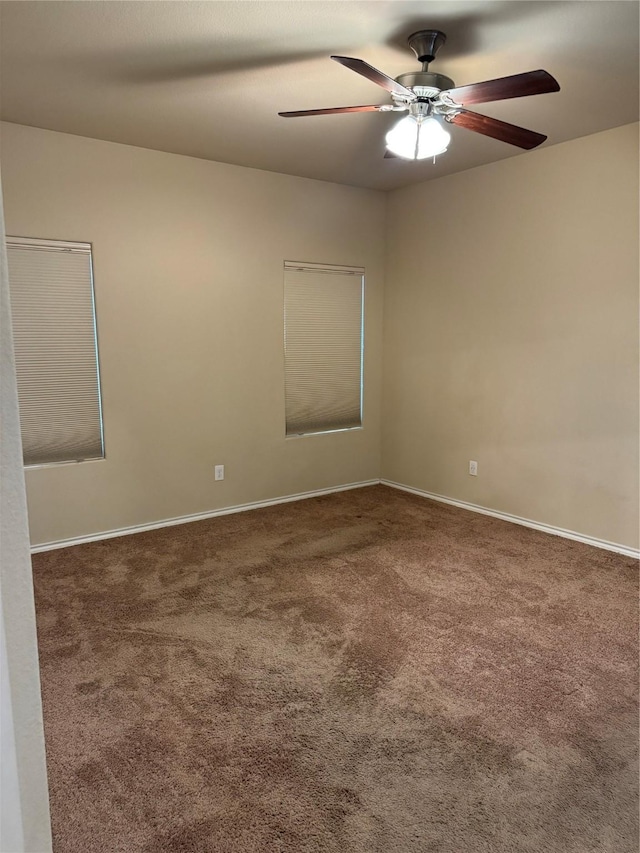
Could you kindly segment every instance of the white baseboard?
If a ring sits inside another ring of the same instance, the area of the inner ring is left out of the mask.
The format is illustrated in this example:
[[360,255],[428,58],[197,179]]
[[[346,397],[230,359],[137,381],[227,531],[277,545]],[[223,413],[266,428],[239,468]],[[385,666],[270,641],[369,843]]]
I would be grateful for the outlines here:
[[379,484],[379,478],[364,481],[284,496],[272,499],[232,506],[185,516],[166,519],[150,523],[125,527],[72,538],[35,545],[31,547],[31,553],[38,553],[72,546],[80,544],[98,541],[178,525],[285,503],[292,502]]
[[553,535],[590,545],[640,560],[640,550],[557,527],[484,507],[464,501],[454,499],[384,479],[379,482],[384,485],[426,498],[523,526]]
[[381,484],[426,498],[551,534],[624,555],[636,559],[640,559],[640,550],[510,514],[490,509],[482,506],[436,494],[384,479],[372,479],[364,481],[289,495],[261,501],[232,506],[190,515],[161,520],[156,522],[105,531],[89,535],[44,543],[32,546],[31,553],[36,553],[153,530],[265,507],[292,502],[364,487]]

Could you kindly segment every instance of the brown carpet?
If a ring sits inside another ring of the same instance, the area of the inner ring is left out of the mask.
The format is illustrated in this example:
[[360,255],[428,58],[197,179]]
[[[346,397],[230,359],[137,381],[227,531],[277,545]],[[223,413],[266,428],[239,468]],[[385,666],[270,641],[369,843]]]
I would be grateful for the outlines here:
[[637,853],[637,563],[633,560],[379,486],[37,555],[34,564],[55,853],[440,853]]

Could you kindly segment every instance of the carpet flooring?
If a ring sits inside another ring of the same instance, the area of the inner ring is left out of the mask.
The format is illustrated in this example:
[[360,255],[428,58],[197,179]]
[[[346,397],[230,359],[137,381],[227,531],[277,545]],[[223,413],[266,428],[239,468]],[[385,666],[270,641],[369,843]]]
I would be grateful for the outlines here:
[[638,853],[637,562],[631,559],[378,486],[35,555],[33,559],[55,853]]

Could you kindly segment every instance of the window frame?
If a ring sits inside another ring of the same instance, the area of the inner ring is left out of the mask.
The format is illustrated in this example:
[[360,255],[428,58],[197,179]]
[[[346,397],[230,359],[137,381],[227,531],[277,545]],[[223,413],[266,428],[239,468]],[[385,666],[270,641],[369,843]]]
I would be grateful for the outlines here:
[[[43,462],[23,463],[24,470],[31,470],[83,463],[100,462],[106,460],[106,450],[102,385],[102,378],[100,364],[100,351],[97,321],[97,312],[93,250],[92,242],[62,240],[50,238],[38,238],[17,236],[6,234],[5,239],[5,244],[8,254],[11,247],[16,246],[66,252],[80,252],[88,255],[89,280],[88,282],[91,306],[93,351],[95,360],[97,405],[101,455]],[[14,352],[15,359],[15,330],[12,329]],[[11,282],[9,276],[9,292],[11,297]]]
[[[365,366],[364,359],[365,341],[366,269],[362,266],[357,266],[310,262],[293,261],[285,260],[283,266],[283,282],[284,288],[283,309],[283,343],[284,377],[285,384],[284,393],[284,428],[285,440],[293,440],[310,437],[358,431],[363,430],[365,417],[364,404]],[[286,320],[286,277],[287,271],[310,272],[325,274],[358,276],[360,280],[360,310],[359,319],[360,333],[359,356],[359,423],[351,426],[342,426],[316,429],[300,432],[287,433],[286,355],[287,343]]]

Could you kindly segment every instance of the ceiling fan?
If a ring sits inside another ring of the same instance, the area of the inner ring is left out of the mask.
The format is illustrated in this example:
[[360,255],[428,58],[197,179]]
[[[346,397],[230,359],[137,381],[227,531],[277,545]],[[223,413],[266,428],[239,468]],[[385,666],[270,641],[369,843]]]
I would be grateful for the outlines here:
[[446,35],[439,30],[421,30],[408,37],[408,44],[422,66],[422,71],[401,74],[395,80],[360,59],[341,56],[330,56],[333,60],[363,76],[391,93],[392,104],[366,105],[284,112],[277,113],[284,117],[296,117],[361,112],[409,112],[386,135],[387,157],[399,157],[410,160],[434,157],[447,149],[451,135],[444,129],[444,121],[525,149],[532,149],[546,140],[545,135],[465,109],[469,105],[559,91],[560,85],[547,71],[537,70],[459,87],[449,77],[429,71],[429,66],[446,40]]

